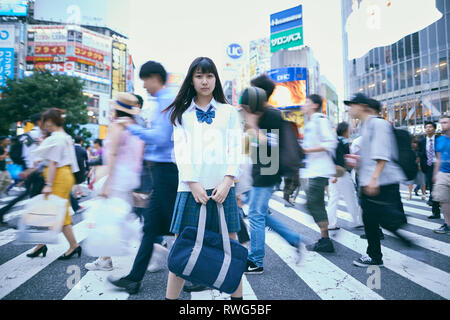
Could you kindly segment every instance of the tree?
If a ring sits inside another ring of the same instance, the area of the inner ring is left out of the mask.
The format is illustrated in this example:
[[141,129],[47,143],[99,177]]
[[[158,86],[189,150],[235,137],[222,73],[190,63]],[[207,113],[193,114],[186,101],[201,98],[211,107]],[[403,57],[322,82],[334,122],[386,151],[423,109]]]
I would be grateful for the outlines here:
[[24,121],[29,119],[34,114],[43,112],[52,107],[56,107],[66,111],[65,128],[66,132],[72,136],[76,135],[80,135],[85,139],[91,138],[91,134],[85,129],[81,129],[81,125],[88,123],[88,112],[86,104],[88,99],[83,93],[84,81],[79,78],[58,74],[53,74],[48,71],[35,71],[32,76],[17,80],[7,80],[6,87],[0,88],[3,92],[0,101],[0,135],[10,134],[12,125],[18,121]]

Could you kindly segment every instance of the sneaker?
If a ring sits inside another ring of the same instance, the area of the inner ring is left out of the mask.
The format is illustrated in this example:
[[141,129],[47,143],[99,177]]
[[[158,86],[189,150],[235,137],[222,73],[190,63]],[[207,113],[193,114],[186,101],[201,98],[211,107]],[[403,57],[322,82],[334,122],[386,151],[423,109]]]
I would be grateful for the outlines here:
[[249,259],[247,262],[247,268],[245,272],[243,273],[248,274],[262,274],[264,269],[262,268],[264,267],[259,267],[251,261]]
[[354,260],[353,263],[356,266],[362,267],[375,266],[383,267],[384,266],[382,261],[375,261],[370,258],[371,257],[365,256],[363,256],[358,259],[359,260]]
[[147,270],[152,273],[157,272],[163,270],[167,268],[167,263],[169,252],[169,250],[163,246],[155,243],[154,245],[153,252],[149,265]]
[[111,258],[104,260],[103,257],[99,257],[98,259],[91,263],[89,263],[85,264],[85,268],[88,270],[93,271],[97,270],[106,271],[111,271],[113,268],[112,262]]
[[322,238],[315,244],[306,246],[306,248],[310,251],[322,252],[326,252],[331,253],[335,251],[333,244],[330,238]]
[[450,233],[450,229],[448,225],[446,224],[443,225],[439,228],[435,230],[432,230],[436,233],[441,234],[445,234]]

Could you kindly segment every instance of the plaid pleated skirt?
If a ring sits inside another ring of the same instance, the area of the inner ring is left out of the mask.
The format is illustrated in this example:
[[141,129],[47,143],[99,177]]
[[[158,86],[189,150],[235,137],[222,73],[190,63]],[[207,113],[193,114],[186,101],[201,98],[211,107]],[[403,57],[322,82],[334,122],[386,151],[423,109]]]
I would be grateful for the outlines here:
[[[174,234],[180,234],[186,226],[198,227],[199,216],[201,204],[196,202],[191,192],[178,192],[175,204],[173,216],[170,231]],[[234,188],[230,188],[228,195],[223,204],[225,217],[229,234],[230,233],[240,232],[239,231],[241,227],[239,220],[239,212]],[[218,233],[220,232],[219,225],[219,219],[217,207],[217,203],[211,199],[206,203],[207,210],[206,229]],[[208,196],[211,196],[213,190],[206,190]]]

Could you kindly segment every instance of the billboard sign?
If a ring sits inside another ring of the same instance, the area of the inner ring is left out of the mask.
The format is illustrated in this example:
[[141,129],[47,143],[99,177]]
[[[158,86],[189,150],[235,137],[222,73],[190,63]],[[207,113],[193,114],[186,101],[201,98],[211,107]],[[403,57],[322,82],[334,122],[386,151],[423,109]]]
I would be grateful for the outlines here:
[[37,55],[65,55],[66,53],[66,46],[63,45],[59,46],[58,46],[39,45],[34,47],[34,54]]
[[13,48],[15,44],[15,30],[14,25],[0,25],[0,48]]
[[275,52],[282,49],[286,49],[303,45],[303,27],[299,27],[285,31],[279,32],[280,33],[271,34],[270,40],[271,44],[271,52]]
[[14,77],[14,48],[0,48],[0,87],[2,87],[6,85],[6,79],[13,79]]
[[227,54],[230,58],[234,59],[238,59],[242,57],[243,53],[243,49],[241,45],[237,44],[233,43],[235,44],[230,44],[227,48]]
[[270,17],[270,28],[271,34],[276,33],[290,29],[302,26],[303,24],[302,5],[294,7],[277,13],[272,14]]
[[307,90],[307,68],[281,68],[270,70],[267,74],[276,84],[273,94],[269,99],[269,104],[275,107],[283,109],[286,108],[298,108],[304,105],[308,93]]
[[27,0],[4,0],[0,1],[0,16],[26,16],[28,7]]
[[63,43],[67,42],[67,31],[66,26],[58,26],[52,25],[54,26],[44,25],[35,25],[29,27],[28,31],[29,35],[28,37],[29,41],[33,41],[36,43]]
[[111,93],[113,98],[120,92],[126,92],[126,78],[127,48],[126,44],[116,41],[112,41],[112,68],[111,77],[112,89]]

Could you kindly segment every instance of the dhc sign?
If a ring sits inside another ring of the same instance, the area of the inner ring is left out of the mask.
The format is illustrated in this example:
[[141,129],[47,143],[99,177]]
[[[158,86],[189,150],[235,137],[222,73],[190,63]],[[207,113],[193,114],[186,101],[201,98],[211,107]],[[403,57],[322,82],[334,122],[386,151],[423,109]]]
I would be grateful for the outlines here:
[[227,48],[227,54],[230,58],[234,59],[238,59],[242,57],[243,53],[243,51],[242,47],[238,44],[230,44]]

